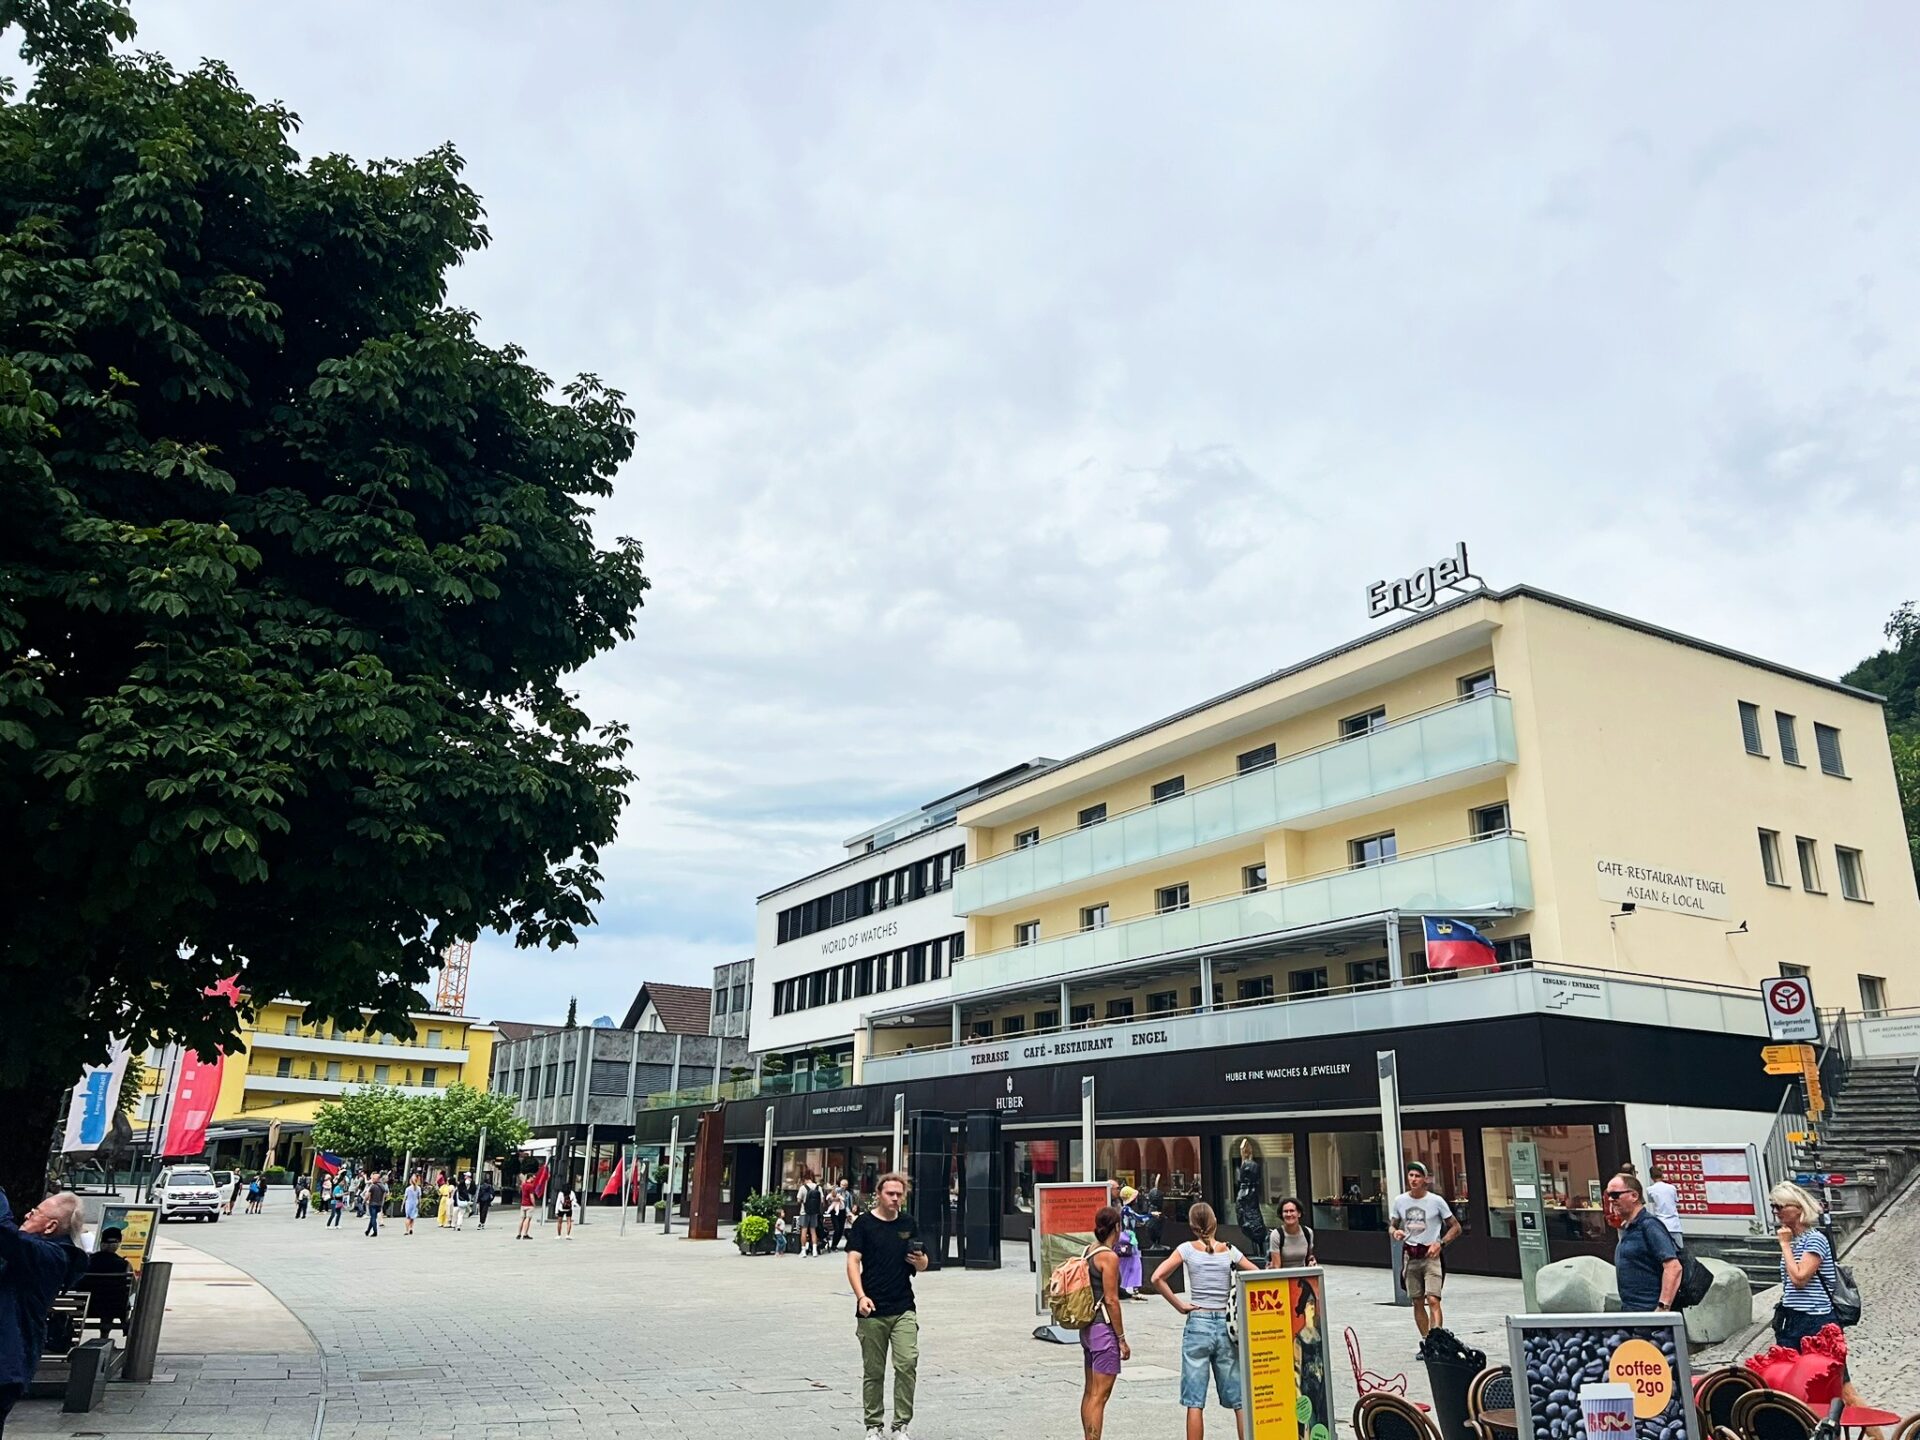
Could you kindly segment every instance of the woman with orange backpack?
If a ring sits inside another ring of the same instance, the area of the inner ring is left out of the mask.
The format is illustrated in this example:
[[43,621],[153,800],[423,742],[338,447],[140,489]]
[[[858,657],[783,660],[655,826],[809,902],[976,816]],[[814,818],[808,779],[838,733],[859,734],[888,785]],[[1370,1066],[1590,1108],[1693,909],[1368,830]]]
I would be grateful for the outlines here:
[[1112,1246],[1121,1225],[1121,1212],[1111,1204],[1101,1208],[1094,1217],[1095,1244],[1083,1253],[1096,1302],[1093,1320],[1080,1332],[1083,1350],[1084,1382],[1080,1410],[1084,1440],[1101,1440],[1105,1408],[1124,1361],[1130,1358],[1130,1348],[1125,1338],[1120,1295],[1120,1261]]

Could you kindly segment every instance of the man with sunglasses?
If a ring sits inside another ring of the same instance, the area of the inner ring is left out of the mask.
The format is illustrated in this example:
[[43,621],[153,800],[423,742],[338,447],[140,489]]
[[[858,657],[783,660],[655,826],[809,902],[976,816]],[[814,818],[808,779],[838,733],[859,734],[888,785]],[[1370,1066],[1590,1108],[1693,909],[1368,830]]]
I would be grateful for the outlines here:
[[1671,1310],[1682,1279],[1683,1268],[1678,1250],[1668,1229],[1645,1207],[1643,1183],[1635,1176],[1622,1173],[1611,1178],[1604,1193],[1608,1210],[1619,1222],[1614,1267],[1623,1311],[1637,1313]]

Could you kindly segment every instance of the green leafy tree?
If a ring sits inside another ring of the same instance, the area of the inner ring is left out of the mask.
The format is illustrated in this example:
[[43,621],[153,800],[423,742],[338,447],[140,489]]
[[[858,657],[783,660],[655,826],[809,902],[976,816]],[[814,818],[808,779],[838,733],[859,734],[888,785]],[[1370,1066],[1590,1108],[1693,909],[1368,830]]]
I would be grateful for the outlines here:
[[130,1053],[126,1062],[122,1083],[117,1099],[117,1110],[120,1115],[130,1120],[137,1110],[145,1090],[148,1071],[142,1054]]
[[1893,763],[1907,831],[1916,884],[1920,886],[1920,607],[1910,600],[1894,611],[1883,631],[1892,644],[1843,675],[1843,682],[1884,695]]
[[472,1161],[484,1129],[490,1153],[517,1149],[531,1133],[529,1124],[518,1115],[512,1098],[456,1083],[432,1096],[414,1097],[407,1121],[406,1139],[416,1155],[429,1156],[463,1166]]
[[637,543],[595,544],[590,509],[632,450],[631,416],[618,395],[586,376],[559,390],[515,348],[481,344],[474,316],[445,303],[448,270],[487,240],[480,204],[450,146],[403,163],[296,154],[292,112],[254,99],[219,62],[178,73],[160,57],[115,51],[134,25],[118,0],[0,0],[0,27],[34,68],[29,89],[0,85],[0,664],[0,986],[0,1179],[19,1201],[38,1195],[60,1094],[120,1034],[135,1048],[178,1039],[204,1054],[231,1046],[247,1013],[208,991],[233,976],[248,997],[301,996],[309,1017],[403,1032],[444,945],[492,928],[527,946],[570,943],[599,897],[598,851],[613,838],[627,780],[624,732],[590,722],[562,681],[630,631],[645,588]]
[[569,1030],[577,1028],[577,997],[570,997],[565,1017],[563,1028]]
[[349,1089],[337,1099],[324,1102],[317,1111],[311,1135],[313,1146],[380,1169],[399,1163],[407,1147],[413,1126],[410,1111],[418,1102],[392,1088],[378,1085]]

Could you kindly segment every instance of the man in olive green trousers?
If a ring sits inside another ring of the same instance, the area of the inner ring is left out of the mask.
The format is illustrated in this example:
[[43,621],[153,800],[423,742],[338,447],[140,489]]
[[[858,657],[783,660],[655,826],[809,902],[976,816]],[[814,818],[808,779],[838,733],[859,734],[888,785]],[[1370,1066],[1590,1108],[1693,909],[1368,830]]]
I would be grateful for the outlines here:
[[890,1351],[894,1375],[892,1440],[910,1440],[918,1354],[918,1329],[911,1275],[925,1269],[929,1260],[912,1218],[901,1211],[908,1186],[905,1175],[890,1173],[880,1178],[873,1209],[857,1218],[847,1233],[847,1275],[856,1300],[856,1327],[862,1354],[866,1440],[886,1440],[884,1379]]

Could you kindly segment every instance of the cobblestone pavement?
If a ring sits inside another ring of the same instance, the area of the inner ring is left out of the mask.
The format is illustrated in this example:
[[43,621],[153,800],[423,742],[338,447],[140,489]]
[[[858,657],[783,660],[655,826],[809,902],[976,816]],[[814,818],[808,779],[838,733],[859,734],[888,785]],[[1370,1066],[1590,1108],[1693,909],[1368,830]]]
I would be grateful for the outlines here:
[[[861,1435],[858,1356],[842,1259],[742,1258],[729,1243],[694,1243],[631,1224],[621,1237],[616,1212],[597,1212],[573,1241],[515,1241],[515,1212],[498,1213],[487,1231],[445,1232],[426,1222],[410,1240],[392,1225],[376,1240],[271,1211],[210,1226],[170,1225],[165,1232],[253,1275],[310,1329],[320,1351],[183,1355],[163,1337],[160,1369],[173,1383],[111,1388],[105,1410],[65,1416],[54,1402],[26,1402],[8,1433],[114,1437],[228,1434],[529,1440],[537,1436],[706,1437],[803,1428],[808,1437]],[[1079,1349],[1039,1343],[1024,1245],[996,1272],[947,1270],[918,1281],[922,1333],[916,1440],[1078,1435]],[[1179,1433],[1177,1315],[1156,1298],[1126,1307],[1134,1356],[1109,1408],[1108,1434],[1122,1440]],[[1414,1395],[1427,1398],[1410,1312],[1388,1304],[1385,1271],[1329,1271],[1329,1325],[1358,1331],[1370,1369],[1408,1373]],[[1448,1322],[1471,1343],[1500,1355],[1503,1316],[1520,1302],[1518,1282],[1454,1275],[1447,1281]],[[1336,1349],[1340,1413],[1353,1404],[1351,1376]],[[1211,1435],[1232,1437],[1230,1416],[1210,1412]]]

